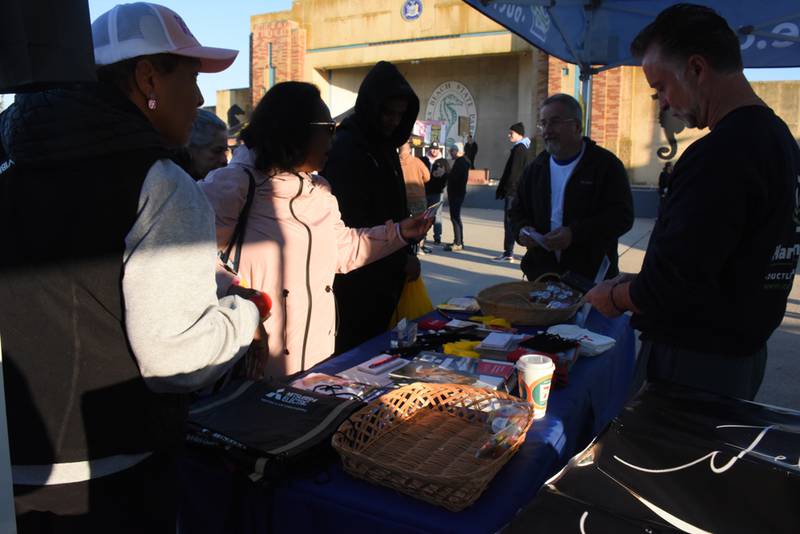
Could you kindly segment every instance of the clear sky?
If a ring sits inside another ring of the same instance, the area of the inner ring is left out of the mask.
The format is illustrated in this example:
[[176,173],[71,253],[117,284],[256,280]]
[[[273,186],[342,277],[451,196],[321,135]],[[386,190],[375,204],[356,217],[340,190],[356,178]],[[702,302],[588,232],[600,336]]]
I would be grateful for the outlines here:
[[[241,52],[233,65],[225,71],[215,74],[200,74],[199,84],[207,105],[213,105],[216,101],[216,90],[223,89],[246,87],[249,81],[249,17],[253,14],[290,9],[292,0],[225,0],[221,1],[201,0],[161,0],[162,5],[169,7],[181,15],[193,33],[203,45],[237,49]],[[793,69],[745,69],[746,76],[753,81],[778,80],[800,80],[800,68]],[[92,21],[98,16],[124,0],[88,0]]]

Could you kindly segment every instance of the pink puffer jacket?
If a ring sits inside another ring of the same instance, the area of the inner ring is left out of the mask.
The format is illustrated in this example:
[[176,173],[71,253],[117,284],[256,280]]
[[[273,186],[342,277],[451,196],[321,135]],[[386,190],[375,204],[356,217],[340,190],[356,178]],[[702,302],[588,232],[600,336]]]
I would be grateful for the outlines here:
[[347,228],[341,219],[338,204],[327,181],[316,175],[283,173],[269,178],[253,168],[254,154],[245,147],[239,147],[230,164],[209,174],[200,186],[216,211],[217,242],[220,249],[227,247],[247,195],[249,180],[244,168],[248,168],[255,177],[256,189],[247,224],[239,271],[252,287],[267,292],[273,299],[272,315],[264,324],[268,336],[269,354],[265,376],[278,378],[306,369],[329,357],[333,351],[337,326],[336,305],[332,289],[334,274],[347,272],[384,257],[405,246],[396,223],[389,221],[385,226],[357,229]]

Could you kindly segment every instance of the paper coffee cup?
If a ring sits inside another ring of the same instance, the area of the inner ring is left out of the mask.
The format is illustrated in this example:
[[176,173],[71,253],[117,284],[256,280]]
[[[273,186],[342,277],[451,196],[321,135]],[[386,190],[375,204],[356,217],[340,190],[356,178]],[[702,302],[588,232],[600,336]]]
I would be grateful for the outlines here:
[[518,371],[519,395],[534,406],[534,419],[541,419],[546,413],[552,378],[555,368],[553,361],[547,356],[539,354],[529,354],[519,358],[516,365]]

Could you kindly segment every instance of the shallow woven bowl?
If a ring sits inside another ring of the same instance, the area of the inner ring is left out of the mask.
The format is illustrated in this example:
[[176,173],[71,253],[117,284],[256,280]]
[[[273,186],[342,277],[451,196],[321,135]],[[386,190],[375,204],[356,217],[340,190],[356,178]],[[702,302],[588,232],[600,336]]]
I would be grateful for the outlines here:
[[572,318],[581,306],[580,301],[568,308],[558,309],[549,309],[543,304],[531,302],[529,296],[530,292],[547,288],[548,283],[544,282],[534,282],[522,281],[520,282],[508,282],[489,287],[479,292],[476,298],[483,314],[504,318],[513,324],[529,326],[546,326],[566,322]]
[[354,414],[340,426],[332,441],[333,447],[340,454],[345,471],[356,477],[391,488],[411,496],[454,511],[462,510],[478,498],[499,470],[517,451],[533,421],[532,408],[522,435],[497,458],[478,459],[475,454],[490,436],[487,422],[487,407],[498,399],[520,402],[518,398],[493,390],[449,384],[414,383],[385,394]]

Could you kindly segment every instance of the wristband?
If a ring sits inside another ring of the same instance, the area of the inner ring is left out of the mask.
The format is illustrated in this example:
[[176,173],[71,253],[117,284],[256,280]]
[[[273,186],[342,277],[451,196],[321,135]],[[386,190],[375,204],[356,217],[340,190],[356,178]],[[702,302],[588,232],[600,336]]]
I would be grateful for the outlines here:
[[622,282],[618,282],[612,286],[610,293],[610,299],[612,306],[617,312],[621,314],[625,313],[625,310],[621,309],[616,303],[614,297],[614,289]]
[[272,305],[271,299],[267,293],[258,290],[250,289],[244,297],[255,305],[259,313],[260,321],[263,322],[269,316]]
[[400,241],[406,245],[410,244],[408,240],[406,240],[402,233],[401,226],[399,222],[395,223],[396,233],[400,240]]

